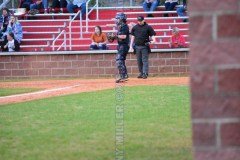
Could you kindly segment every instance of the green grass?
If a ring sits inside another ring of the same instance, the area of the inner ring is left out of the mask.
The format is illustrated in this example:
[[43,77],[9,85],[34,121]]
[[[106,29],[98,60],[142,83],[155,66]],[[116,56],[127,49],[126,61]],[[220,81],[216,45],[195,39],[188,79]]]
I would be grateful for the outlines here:
[[[115,94],[116,90],[107,90],[102,91],[51,98],[24,103],[0,106],[0,159],[3,160],[114,160],[115,139],[114,137],[115,131],[115,109],[116,103]],[[184,86],[141,86],[137,87],[126,87],[124,93],[125,117],[125,139],[126,159],[133,160],[192,160],[191,147],[190,106],[188,87]]]
[[16,94],[27,93],[37,91],[41,89],[31,88],[0,88],[0,97],[5,96],[13,95]]

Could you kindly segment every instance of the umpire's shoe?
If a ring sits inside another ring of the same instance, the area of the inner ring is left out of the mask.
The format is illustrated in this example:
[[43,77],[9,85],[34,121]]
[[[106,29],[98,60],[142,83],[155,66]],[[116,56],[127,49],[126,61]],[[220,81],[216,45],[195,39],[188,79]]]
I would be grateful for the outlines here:
[[121,75],[120,78],[119,77],[116,81],[116,83],[120,83],[124,82],[128,80],[128,75],[127,74],[125,75]]
[[143,79],[147,79],[148,75],[147,73],[143,73],[142,77]]

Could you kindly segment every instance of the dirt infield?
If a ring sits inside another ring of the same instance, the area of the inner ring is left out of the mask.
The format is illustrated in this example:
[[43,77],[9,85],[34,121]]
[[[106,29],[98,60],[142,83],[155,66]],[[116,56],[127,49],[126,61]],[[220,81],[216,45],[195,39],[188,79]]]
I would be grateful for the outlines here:
[[[15,95],[10,96],[0,97],[0,105],[3,104],[7,104],[16,103],[51,97],[70,94],[76,93],[96,91],[101,90],[114,88],[116,84],[114,83],[114,79],[81,79],[77,80],[52,80],[36,81],[14,82],[0,82],[0,88],[40,88],[44,90],[30,93]],[[125,86],[129,86],[150,85],[188,85],[189,83],[189,78],[187,77],[176,77],[178,78],[173,77],[169,78],[149,78],[145,80],[144,79],[130,78],[128,82],[124,83]]]

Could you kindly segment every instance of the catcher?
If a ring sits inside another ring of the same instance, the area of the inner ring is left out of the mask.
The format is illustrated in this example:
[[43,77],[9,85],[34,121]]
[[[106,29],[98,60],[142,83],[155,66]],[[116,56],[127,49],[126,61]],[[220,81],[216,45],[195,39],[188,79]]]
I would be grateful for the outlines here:
[[115,16],[116,20],[117,28],[118,30],[116,34],[112,33],[108,33],[107,36],[109,42],[113,42],[116,39],[118,42],[116,60],[116,64],[119,72],[119,76],[116,80],[116,83],[127,81],[128,79],[127,69],[125,63],[126,58],[129,48],[129,28],[127,24],[126,23],[127,18],[125,14],[123,13],[117,13],[116,18]]

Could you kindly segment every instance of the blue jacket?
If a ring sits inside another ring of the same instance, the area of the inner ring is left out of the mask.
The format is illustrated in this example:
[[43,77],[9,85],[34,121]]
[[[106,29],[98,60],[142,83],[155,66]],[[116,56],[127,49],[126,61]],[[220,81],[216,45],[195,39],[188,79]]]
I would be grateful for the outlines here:
[[7,33],[11,32],[14,33],[14,38],[20,43],[23,37],[23,33],[21,24],[18,22],[14,23],[11,27],[10,23],[7,28]]

